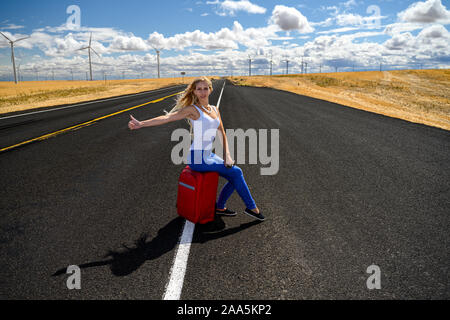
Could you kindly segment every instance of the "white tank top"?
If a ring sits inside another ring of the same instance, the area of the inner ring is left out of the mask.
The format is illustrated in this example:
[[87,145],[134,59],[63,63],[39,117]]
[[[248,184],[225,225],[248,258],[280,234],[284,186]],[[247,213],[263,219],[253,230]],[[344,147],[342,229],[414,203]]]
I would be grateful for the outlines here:
[[[190,148],[190,150],[211,150],[216,134],[218,126],[219,128],[220,121],[218,117],[214,119],[195,105],[193,106],[199,111],[200,117],[196,120],[190,119],[193,127],[193,132],[194,138]],[[218,113],[215,106],[211,106],[214,110],[217,116]]]

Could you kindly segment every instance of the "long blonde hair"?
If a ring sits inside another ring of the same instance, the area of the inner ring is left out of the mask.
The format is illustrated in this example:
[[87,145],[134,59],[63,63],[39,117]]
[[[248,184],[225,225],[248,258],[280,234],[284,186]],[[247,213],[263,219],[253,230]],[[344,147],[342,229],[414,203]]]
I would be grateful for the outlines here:
[[[201,76],[201,77],[194,79],[183,92],[178,95],[176,99],[176,103],[174,107],[168,112],[164,110],[166,114],[171,114],[177,112],[183,108],[194,104],[198,104],[198,99],[194,92],[198,83],[203,81],[207,83],[210,90],[213,91],[212,82],[206,76]],[[188,118],[186,120],[190,127],[190,133],[192,137],[192,133],[193,135],[192,129],[192,125]]]

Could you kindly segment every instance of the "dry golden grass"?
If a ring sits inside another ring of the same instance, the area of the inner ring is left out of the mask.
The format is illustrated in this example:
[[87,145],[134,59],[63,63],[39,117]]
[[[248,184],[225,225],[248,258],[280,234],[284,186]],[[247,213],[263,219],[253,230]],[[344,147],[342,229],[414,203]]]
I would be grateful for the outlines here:
[[[234,77],[230,78],[235,84],[256,86],[271,87],[337,103],[351,107],[382,114],[389,116],[450,130],[450,70],[412,70],[373,72],[324,73],[318,74],[275,76]],[[12,82],[0,82],[0,114],[5,113],[62,104],[68,104],[140,92],[183,83],[181,78],[167,78],[165,79],[120,80],[96,81],[39,81],[21,82],[17,85]],[[193,78],[184,78],[184,84],[189,83]]]
[[141,92],[184,83],[185,85],[195,78],[184,78],[184,82],[181,78],[118,80],[98,81],[31,81],[21,82],[17,84],[13,82],[0,82],[0,114],[62,104],[69,104]]
[[229,79],[234,83],[240,85],[270,87],[316,98],[405,120],[437,127],[450,131],[450,69],[442,70],[402,70],[398,71],[326,73],[301,75],[235,77]]

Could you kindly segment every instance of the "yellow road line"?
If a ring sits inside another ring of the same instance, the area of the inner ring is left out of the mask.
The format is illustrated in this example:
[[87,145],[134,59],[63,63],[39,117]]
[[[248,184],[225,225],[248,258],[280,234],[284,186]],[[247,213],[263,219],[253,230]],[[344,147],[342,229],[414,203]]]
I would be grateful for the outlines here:
[[33,142],[38,141],[44,140],[55,136],[65,132],[81,128],[82,127],[87,126],[104,119],[135,109],[152,103],[156,103],[164,100],[170,97],[177,95],[182,92],[179,92],[174,94],[170,95],[135,106],[101,117],[85,122],[60,130],[47,134],[28,140],[22,142],[11,146],[0,149],[0,153],[1,152],[7,151]]

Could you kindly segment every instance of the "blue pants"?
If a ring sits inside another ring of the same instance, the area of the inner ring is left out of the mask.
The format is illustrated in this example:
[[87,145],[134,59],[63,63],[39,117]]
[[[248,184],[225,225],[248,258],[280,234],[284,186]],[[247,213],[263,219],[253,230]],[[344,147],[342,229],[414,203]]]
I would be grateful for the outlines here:
[[248,187],[245,181],[242,170],[238,166],[234,166],[231,168],[227,168],[224,164],[224,160],[215,154],[209,151],[199,150],[191,150],[190,154],[187,159],[187,163],[192,170],[200,172],[205,172],[212,171],[217,172],[228,181],[221,190],[217,203],[217,208],[224,209],[226,202],[229,198],[235,189],[244,202],[247,208],[252,210],[256,208],[256,204],[251,195]]

